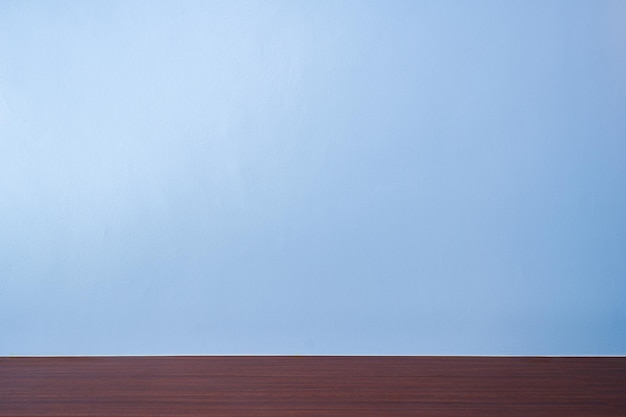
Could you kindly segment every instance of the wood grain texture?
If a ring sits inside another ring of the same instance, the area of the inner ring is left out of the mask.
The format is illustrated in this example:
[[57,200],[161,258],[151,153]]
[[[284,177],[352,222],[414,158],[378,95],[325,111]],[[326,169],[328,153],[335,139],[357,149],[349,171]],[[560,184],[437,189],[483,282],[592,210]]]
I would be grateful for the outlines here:
[[626,416],[626,358],[441,357],[225,356],[192,357],[114,357],[0,358],[0,416],[217,416],[245,417],[328,416],[428,416],[507,416],[512,417],[557,416]]

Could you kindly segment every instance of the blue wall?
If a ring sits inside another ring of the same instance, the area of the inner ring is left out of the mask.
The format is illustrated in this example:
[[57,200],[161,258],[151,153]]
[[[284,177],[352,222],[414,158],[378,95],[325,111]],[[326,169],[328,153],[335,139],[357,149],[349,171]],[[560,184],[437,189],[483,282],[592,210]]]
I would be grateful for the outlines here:
[[622,1],[521,1],[99,2],[3,2],[0,6],[0,355],[63,354],[279,353],[287,354],[626,354],[626,2]]

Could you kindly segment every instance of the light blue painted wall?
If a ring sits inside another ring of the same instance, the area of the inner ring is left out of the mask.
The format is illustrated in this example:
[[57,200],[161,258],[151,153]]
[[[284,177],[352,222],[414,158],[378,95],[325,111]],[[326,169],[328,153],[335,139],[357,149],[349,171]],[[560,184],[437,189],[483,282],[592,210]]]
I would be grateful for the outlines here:
[[626,1],[522,1],[92,2],[9,1],[0,3],[0,355],[228,353],[329,354],[626,354]]

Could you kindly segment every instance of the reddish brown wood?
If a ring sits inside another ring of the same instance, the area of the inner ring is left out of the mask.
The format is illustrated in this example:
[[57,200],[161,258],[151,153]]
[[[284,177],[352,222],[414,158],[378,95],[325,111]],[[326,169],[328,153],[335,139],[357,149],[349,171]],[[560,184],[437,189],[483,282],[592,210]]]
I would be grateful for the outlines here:
[[511,417],[556,416],[626,416],[626,358],[440,357],[318,357],[258,356],[236,357],[211,356],[207,357],[84,357],[62,358],[0,358],[0,416],[222,416],[245,417],[398,416],[506,416]]

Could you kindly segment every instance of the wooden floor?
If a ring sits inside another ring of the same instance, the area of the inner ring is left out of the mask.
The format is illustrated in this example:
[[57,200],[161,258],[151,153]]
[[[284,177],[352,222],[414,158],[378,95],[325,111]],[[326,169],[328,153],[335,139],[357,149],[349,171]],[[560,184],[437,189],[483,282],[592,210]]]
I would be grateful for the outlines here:
[[0,358],[0,416],[214,416],[253,417],[319,416],[366,417],[422,416],[575,417],[626,416],[626,358],[434,357],[387,357],[210,356],[206,357],[84,357],[62,358]]

